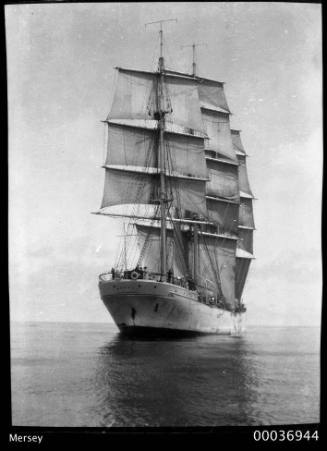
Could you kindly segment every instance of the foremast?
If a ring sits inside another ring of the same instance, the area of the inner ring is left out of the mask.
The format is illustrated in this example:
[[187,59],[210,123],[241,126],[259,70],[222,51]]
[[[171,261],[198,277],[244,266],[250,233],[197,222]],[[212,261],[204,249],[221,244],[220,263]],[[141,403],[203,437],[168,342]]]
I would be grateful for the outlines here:
[[160,220],[161,224],[160,239],[160,265],[161,281],[166,281],[167,275],[167,234],[166,230],[167,204],[168,201],[167,196],[166,183],[165,150],[164,136],[165,130],[165,114],[169,112],[165,109],[164,100],[164,73],[165,67],[164,67],[163,44],[163,23],[166,22],[177,21],[177,19],[166,19],[147,23],[146,25],[160,24],[159,37],[160,35],[160,55],[158,65],[158,80],[156,97],[157,113],[159,135],[158,162],[158,167],[160,175],[160,190],[159,194],[160,202]]
[[165,122],[165,116],[166,112],[164,106],[164,94],[163,90],[164,82],[164,68],[162,27],[161,26],[160,35],[160,54],[158,70],[159,70],[157,96],[158,118],[159,142],[159,158],[160,184],[160,199],[161,233],[160,240],[161,280],[165,282],[167,274],[167,250],[166,227],[166,219],[167,215],[166,212],[167,200],[165,168],[165,146],[164,142]]

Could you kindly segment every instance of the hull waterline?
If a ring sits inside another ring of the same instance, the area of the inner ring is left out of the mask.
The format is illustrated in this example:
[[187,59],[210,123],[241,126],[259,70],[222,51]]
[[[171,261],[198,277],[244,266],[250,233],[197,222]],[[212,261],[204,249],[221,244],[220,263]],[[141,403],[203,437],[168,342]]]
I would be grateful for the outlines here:
[[117,279],[119,280],[100,281],[99,286],[101,297],[107,309],[121,332],[126,335],[133,336],[188,336],[198,334],[223,334],[240,335],[242,327],[241,320],[242,314],[230,312],[224,309],[199,302],[197,292],[165,282],[158,282],[150,280],[131,280]]

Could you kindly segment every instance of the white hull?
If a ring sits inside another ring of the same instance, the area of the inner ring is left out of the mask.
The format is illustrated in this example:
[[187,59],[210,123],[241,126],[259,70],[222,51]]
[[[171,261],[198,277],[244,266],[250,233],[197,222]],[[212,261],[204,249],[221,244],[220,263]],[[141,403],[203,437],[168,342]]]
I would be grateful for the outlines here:
[[197,292],[165,282],[158,282],[151,280],[140,280],[119,279],[107,281],[100,281],[99,286],[101,297],[105,305],[119,329],[124,332],[149,331],[164,331],[194,333],[226,334],[239,335],[241,331],[241,318],[242,314],[230,312],[220,308],[202,303],[197,300]]

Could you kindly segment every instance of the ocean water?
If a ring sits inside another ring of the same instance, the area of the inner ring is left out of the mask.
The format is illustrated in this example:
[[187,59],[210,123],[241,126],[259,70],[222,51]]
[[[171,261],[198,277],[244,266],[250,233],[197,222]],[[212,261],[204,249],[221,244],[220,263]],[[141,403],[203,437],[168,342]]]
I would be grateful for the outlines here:
[[319,422],[320,328],[262,328],[248,328],[242,339],[225,336],[203,336],[194,338],[147,340],[122,338],[113,324],[48,323],[30,323],[12,323],[11,331],[12,425],[29,426],[94,426],[99,427],[122,426],[210,426],[233,425],[266,425]]

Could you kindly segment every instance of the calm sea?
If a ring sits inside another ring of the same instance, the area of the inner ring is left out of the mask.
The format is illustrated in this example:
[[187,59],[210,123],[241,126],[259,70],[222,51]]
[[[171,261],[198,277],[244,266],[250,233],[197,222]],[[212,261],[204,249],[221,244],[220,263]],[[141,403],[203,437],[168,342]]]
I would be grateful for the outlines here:
[[154,340],[121,339],[114,324],[51,323],[13,323],[11,329],[12,414],[14,425],[35,426],[200,426],[281,424],[319,422],[319,392],[320,330],[316,328],[249,328],[242,338],[234,338],[226,336],[204,336],[193,338]]

